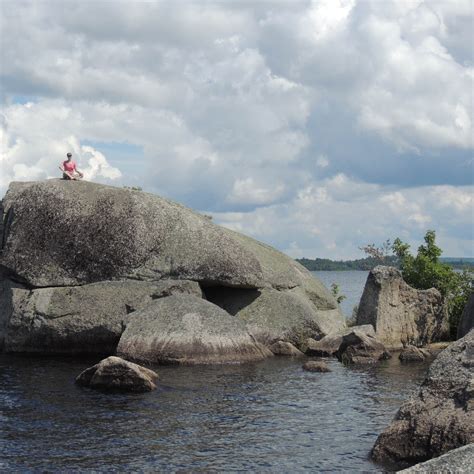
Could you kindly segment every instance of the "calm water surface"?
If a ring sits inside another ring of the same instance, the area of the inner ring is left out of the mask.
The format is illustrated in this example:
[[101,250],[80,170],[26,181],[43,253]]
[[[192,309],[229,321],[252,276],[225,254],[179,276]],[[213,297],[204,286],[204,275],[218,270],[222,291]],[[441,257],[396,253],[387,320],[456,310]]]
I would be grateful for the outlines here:
[[[375,367],[357,369],[344,367],[335,360],[327,360],[333,372],[322,374],[303,372],[300,361],[277,358],[254,364],[218,367],[158,367],[161,380],[157,391],[146,394],[104,394],[74,385],[75,376],[98,359],[38,358],[0,355],[0,471],[33,472],[69,472],[92,470],[103,472],[144,471],[217,471],[248,470],[264,472],[312,471],[317,472],[381,472],[382,468],[369,461],[368,454],[377,436],[390,421],[400,404],[417,386],[425,374],[426,363],[401,367],[396,357]],[[336,280],[348,294],[342,280]]]

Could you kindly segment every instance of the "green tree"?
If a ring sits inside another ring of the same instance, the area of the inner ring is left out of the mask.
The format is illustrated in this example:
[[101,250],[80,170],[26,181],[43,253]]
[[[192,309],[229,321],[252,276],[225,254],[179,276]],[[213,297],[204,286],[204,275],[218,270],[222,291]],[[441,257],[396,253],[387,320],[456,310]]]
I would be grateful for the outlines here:
[[449,316],[451,337],[455,338],[459,321],[464,307],[473,288],[473,273],[467,269],[460,273],[454,271],[450,266],[439,261],[442,251],[436,244],[436,235],[434,230],[427,230],[424,239],[425,244],[419,246],[417,255],[413,256],[410,252],[410,246],[399,239],[395,239],[392,248],[395,255],[399,258],[402,275],[405,281],[412,286],[419,289],[428,289],[433,287],[439,290],[447,304]]
[[334,283],[331,284],[331,292],[332,294],[335,298],[338,304],[340,304],[345,298],[346,300],[346,296],[342,294],[340,294],[340,289],[338,284],[334,282]]

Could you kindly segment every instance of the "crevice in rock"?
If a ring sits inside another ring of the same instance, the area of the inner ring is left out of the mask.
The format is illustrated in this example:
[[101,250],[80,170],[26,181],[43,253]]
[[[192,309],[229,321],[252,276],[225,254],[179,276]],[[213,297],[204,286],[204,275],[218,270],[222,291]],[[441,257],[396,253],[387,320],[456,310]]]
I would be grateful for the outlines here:
[[237,288],[218,285],[206,285],[205,283],[199,282],[200,286],[206,299],[216,305],[220,307],[230,314],[234,316],[245,307],[249,305],[259,297],[261,293],[260,290],[254,288],[250,289]]

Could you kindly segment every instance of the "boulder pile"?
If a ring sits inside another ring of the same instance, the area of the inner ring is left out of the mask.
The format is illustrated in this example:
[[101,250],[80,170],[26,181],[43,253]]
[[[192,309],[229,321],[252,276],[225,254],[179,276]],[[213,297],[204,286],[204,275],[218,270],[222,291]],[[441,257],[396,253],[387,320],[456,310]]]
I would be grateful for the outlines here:
[[272,354],[267,348],[278,341],[290,342],[298,347],[308,338],[318,339],[345,328],[345,321],[333,296],[310,272],[290,258],[265,244],[214,224],[208,218],[172,201],[148,193],[80,181],[49,180],[37,182],[12,182],[0,207],[0,351],[57,354],[114,354],[118,346],[120,353],[133,360],[184,363],[242,362],[261,359]]

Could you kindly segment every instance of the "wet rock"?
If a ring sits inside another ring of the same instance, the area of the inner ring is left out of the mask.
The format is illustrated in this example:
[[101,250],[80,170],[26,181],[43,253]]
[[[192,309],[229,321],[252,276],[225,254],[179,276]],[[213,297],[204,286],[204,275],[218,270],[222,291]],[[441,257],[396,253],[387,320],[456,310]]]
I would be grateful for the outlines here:
[[288,342],[282,341],[277,341],[269,347],[270,351],[275,355],[284,356],[292,356],[297,357],[304,356],[304,354],[292,344]]
[[399,357],[400,361],[405,362],[423,362],[426,358],[430,356],[430,351],[410,345],[407,346],[400,352]]
[[124,391],[131,392],[147,392],[155,389],[158,376],[154,371],[133,363],[127,361],[118,357],[111,356],[82,372],[76,379],[76,383],[80,385],[96,389]]
[[372,325],[365,325],[363,326],[357,326],[349,328],[335,334],[330,334],[317,341],[311,338],[307,339],[306,344],[305,354],[309,356],[320,356],[318,357],[334,356],[342,344],[343,336],[349,334],[355,330],[362,332],[375,338],[375,332]]
[[464,337],[470,330],[474,328],[474,293],[472,293],[469,298],[463,311],[458,327],[457,337],[458,339]]
[[322,373],[331,371],[325,362],[321,361],[308,361],[302,366],[303,370],[313,372],[320,372]]
[[437,473],[450,474],[470,474],[474,472],[474,443],[460,448],[454,449],[443,455],[428,461],[416,465],[412,467],[398,472],[406,474],[415,473],[429,473],[433,474]]
[[273,355],[269,350],[255,341],[248,332],[243,322],[227,313],[219,307],[209,302],[191,295],[175,295],[157,300],[142,310],[130,315],[126,322],[126,328],[121,337],[117,350],[117,354],[131,360],[142,362],[191,365],[200,364],[240,363],[260,360]]
[[449,329],[447,309],[443,299],[439,291],[433,288],[428,290],[418,290],[411,287],[404,281],[399,270],[393,267],[377,266],[369,274],[359,306],[356,320],[358,324],[372,324],[375,329],[377,339],[390,349],[400,349],[407,345],[423,346],[432,342],[449,339]]
[[156,282],[124,281],[109,281],[80,286],[44,288],[32,290],[12,287],[9,294],[0,295],[0,303],[5,302],[5,307],[10,307],[5,326],[4,351],[11,352],[54,354],[114,354],[121,334],[124,329],[123,320],[129,314],[148,305],[155,300],[169,295],[186,293],[201,297],[202,293],[198,283],[184,280],[164,280]]
[[355,329],[343,336],[341,344],[336,354],[337,358],[344,364],[372,364],[384,359],[390,358],[391,356],[382,343],[375,338],[361,331]]
[[474,329],[466,336],[453,343],[440,353],[430,367],[429,371],[418,393],[403,403],[391,424],[378,438],[372,451],[372,458],[379,462],[414,464],[439,456],[449,451],[474,442]]

